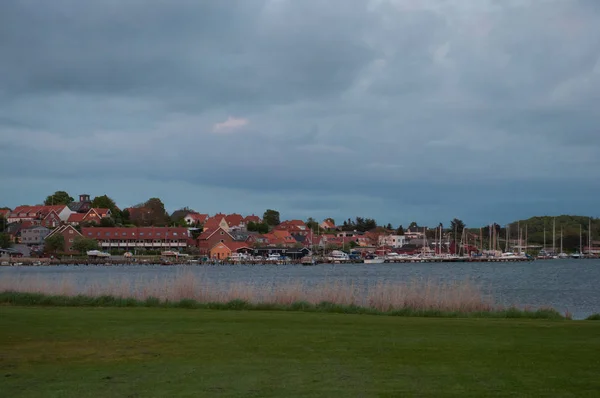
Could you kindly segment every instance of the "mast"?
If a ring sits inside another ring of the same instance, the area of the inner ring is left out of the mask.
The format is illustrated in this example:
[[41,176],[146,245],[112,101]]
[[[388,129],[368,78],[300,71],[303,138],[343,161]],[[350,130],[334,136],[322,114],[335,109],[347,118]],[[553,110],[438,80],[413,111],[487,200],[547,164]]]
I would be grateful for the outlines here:
[[[558,254],[562,253],[562,228],[561,226],[560,237],[560,253]],[[555,253],[554,253],[555,255],[557,254]]]
[[580,237],[579,252],[580,256],[582,253],[582,227],[580,223]]
[[527,254],[528,244],[528,226],[526,223],[525,232],[525,254]]
[[543,249],[545,253],[546,247],[546,230],[544,225],[543,236]]
[[[555,254],[556,250],[556,217],[554,217],[553,220],[553,254]],[[561,228],[561,254],[562,252],[562,226]]]
[[589,218],[588,235],[588,256],[590,256],[591,258],[592,252],[592,234],[591,221],[591,217]]

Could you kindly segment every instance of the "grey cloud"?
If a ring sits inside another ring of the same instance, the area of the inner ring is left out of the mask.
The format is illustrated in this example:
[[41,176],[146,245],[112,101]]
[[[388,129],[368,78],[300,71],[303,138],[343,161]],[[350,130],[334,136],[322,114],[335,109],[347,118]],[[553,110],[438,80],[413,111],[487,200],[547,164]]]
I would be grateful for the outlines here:
[[[0,2],[0,179],[18,178],[24,181],[79,181],[83,172],[89,180],[114,181],[114,190],[127,190],[128,181],[141,178],[151,186],[138,185],[140,194],[154,192],[151,184],[175,186],[183,197],[203,191],[205,207],[217,207],[227,189],[259,206],[272,200],[285,213],[301,215],[330,211],[339,219],[359,214],[385,220],[384,213],[394,214],[392,221],[424,218],[441,221],[459,215],[479,222],[497,217],[508,219],[519,212],[592,212],[593,204],[579,193],[595,198],[599,193],[591,182],[600,177],[599,142],[600,68],[600,12],[594,2],[488,2],[383,0],[379,1],[173,1],[86,2],[59,0]],[[213,127],[230,117],[248,120],[246,125],[216,134]],[[0,200],[12,206],[29,201],[28,197],[2,193]],[[182,203],[170,190],[167,196],[172,203]]]

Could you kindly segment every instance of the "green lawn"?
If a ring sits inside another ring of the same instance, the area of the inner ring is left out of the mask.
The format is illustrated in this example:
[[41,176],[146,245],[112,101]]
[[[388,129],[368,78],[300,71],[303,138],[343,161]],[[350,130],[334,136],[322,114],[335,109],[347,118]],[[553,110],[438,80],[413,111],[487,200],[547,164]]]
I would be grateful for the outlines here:
[[48,308],[1,306],[0,311],[0,397],[106,397],[237,396],[241,397],[296,396],[344,397],[441,396],[596,396],[600,390],[600,322],[483,319],[408,318],[379,316],[285,312],[189,310],[168,308]]

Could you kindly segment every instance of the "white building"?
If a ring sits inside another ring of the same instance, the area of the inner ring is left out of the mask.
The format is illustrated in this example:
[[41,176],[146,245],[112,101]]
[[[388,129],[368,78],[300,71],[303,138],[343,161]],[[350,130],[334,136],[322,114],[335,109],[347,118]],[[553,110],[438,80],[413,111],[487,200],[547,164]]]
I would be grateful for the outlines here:
[[406,243],[406,237],[403,235],[381,235],[378,239],[378,245],[380,246],[384,246],[394,248],[399,248],[405,245]]

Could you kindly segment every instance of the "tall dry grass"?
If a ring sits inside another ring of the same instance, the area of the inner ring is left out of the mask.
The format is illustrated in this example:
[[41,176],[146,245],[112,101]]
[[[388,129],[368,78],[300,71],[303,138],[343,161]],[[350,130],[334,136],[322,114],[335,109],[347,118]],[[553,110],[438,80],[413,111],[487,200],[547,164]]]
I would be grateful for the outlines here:
[[240,300],[253,304],[269,304],[287,306],[301,302],[315,305],[324,302],[344,306],[358,306],[384,312],[403,309],[410,309],[418,311],[469,312],[480,312],[500,310],[500,306],[495,305],[492,297],[479,286],[468,280],[457,282],[442,282],[431,280],[414,280],[404,283],[381,282],[367,286],[359,286],[351,282],[337,281],[326,281],[316,284],[311,284],[301,281],[291,281],[283,283],[223,283],[197,276],[191,272],[183,272],[171,278],[130,280],[124,279],[111,279],[106,282],[78,283],[68,277],[50,280],[35,276],[8,276],[0,279],[0,292],[36,293],[72,297],[78,295],[83,295],[92,297],[109,296],[126,299],[146,300],[152,297],[161,301],[176,302],[187,299],[203,303],[226,303],[235,300]]

